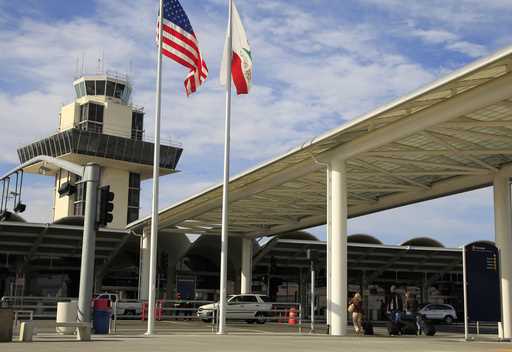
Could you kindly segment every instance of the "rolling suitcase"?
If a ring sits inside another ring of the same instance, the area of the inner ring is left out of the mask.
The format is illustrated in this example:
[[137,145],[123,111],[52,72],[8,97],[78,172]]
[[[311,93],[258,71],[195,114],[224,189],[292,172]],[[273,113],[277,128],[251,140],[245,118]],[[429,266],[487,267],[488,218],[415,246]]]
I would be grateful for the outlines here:
[[401,330],[401,334],[404,335],[417,335],[418,331],[417,324],[416,326],[416,321],[403,320],[402,323]]
[[374,331],[373,326],[371,323],[371,322],[366,321],[362,323],[364,335],[370,336],[374,335]]
[[387,322],[387,328],[389,336],[400,335],[400,323],[397,323],[390,321]]
[[423,331],[426,336],[434,336],[436,332],[436,329],[434,325],[430,322],[425,322],[423,326]]

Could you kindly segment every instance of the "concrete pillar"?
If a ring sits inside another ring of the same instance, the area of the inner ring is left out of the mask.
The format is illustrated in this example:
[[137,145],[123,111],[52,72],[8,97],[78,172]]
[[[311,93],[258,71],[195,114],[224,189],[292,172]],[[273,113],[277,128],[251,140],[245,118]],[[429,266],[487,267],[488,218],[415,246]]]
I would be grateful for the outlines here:
[[502,338],[507,339],[512,338],[512,242],[512,227],[511,210],[510,187],[509,178],[499,172],[495,177],[494,182],[494,205],[495,227],[495,242],[500,251],[500,265],[501,285],[502,307],[502,328],[500,332]]
[[330,334],[334,336],[342,336],[346,335],[347,329],[347,192],[346,167],[344,161],[335,160],[331,162],[331,233],[331,243],[330,247],[331,253],[331,325]]
[[247,293],[251,293],[252,289],[252,272],[253,240],[249,238],[243,238],[241,248],[242,246],[241,265],[241,293],[243,294]]
[[140,242],[140,262],[139,285],[139,300],[148,300],[149,294],[149,280],[150,258],[150,243],[151,241],[150,236],[150,232],[149,228],[143,230],[143,235]]

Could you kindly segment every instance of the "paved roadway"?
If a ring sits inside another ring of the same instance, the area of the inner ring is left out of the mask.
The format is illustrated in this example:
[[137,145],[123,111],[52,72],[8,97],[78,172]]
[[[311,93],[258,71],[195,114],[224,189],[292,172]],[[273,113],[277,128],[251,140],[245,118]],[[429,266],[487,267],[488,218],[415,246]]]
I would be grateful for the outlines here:
[[44,322],[33,343],[16,343],[0,344],[0,351],[53,352],[67,351],[78,352],[104,351],[115,352],[146,352],[161,351],[198,352],[232,352],[281,351],[285,352],[312,351],[328,352],[333,351],[408,351],[412,352],[421,351],[446,352],[469,351],[508,351],[512,352],[512,343],[497,343],[494,335],[481,335],[480,341],[464,342],[461,333],[440,332],[433,337],[411,336],[389,337],[383,328],[376,328],[376,336],[360,336],[332,337],[326,336],[323,328],[316,334],[310,334],[306,328],[303,334],[298,334],[298,327],[291,327],[284,324],[227,324],[228,335],[219,336],[211,332],[211,326],[200,322],[178,321],[158,322],[156,326],[157,335],[150,337],[143,336],[145,324],[139,321],[119,321],[116,334],[107,336],[95,335],[92,342],[76,342],[72,336],[55,335],[51,321]]

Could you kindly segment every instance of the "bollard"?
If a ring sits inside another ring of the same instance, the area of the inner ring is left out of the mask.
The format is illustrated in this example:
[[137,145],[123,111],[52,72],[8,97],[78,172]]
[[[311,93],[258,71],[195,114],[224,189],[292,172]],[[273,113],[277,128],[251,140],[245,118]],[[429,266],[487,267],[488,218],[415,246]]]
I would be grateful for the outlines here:
[[297,323],[297,311],[295,307],[291,307],[293,308],[290,308],[289,312],[288,325],[296,325]]
[[143,302],[142,304],[141,319],[143,321],[147,320],[146,319],[146,314],[148,306],[147,302]]

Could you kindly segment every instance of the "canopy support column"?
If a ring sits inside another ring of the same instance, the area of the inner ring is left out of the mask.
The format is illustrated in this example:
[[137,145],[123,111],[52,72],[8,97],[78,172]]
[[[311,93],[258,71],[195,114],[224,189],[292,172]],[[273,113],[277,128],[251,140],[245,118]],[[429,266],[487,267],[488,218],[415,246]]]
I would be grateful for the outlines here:
[[331,181],[331,236],[330,241],[331,261],[331,316],[330,320],[331,324],[330,334],[334,336],[342,336],[346,335],[347,329],[347,190],[346,167],[344,160],[333,160],[330,165]]
[[144,228],[140,243],[140,255],[139,262],[140,260],[139,287],[139,300],[143,300],[147,301],[149,296],[149,285],[150,251],[150,244],[151,242],[149,228]]
[[494,179],[494,205],[495,227],[495,242],[500,251],[500,265],[501,287],[502,311],[502,322],[500,332],[500,338],[507,339],[512,339],[512,244],[512,230],[511,207],[510,184],[509,177],[499,172]]
[[252,266],[253,244],[253,240],[249,238],[243,238],[242,241],[241,272],[241,293],[244,294],[251,293],[252,289]]

